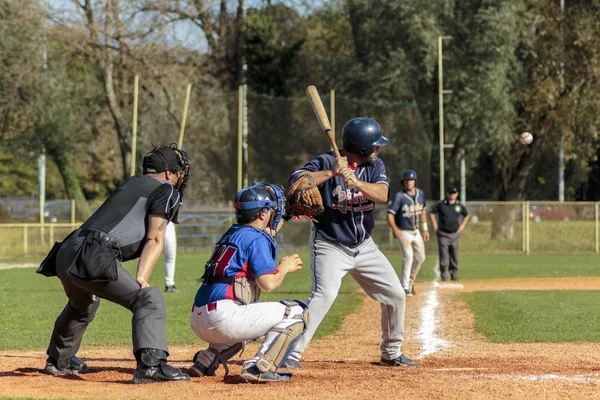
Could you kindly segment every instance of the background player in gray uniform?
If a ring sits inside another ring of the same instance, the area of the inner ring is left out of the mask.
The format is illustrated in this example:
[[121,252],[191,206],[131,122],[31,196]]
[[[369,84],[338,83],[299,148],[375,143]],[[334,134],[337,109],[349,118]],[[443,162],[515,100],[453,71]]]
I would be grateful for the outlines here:
[[[149,278],[158,259],[163,251],[165,230],[168,221],[176,221],[182,195],[189,173],[189,161],[186,153],[176,148],[162,147],[154,149],[143,158],[144,175],[133,176],[115,190],[96,212],[78,229],[72,232],[62,244],[54,247],[38,271],[48,276],[58,275],[69,301],[56,321],[47,352],[48,358],[44,372],[54,375],[76,374],[87,370],[87,365],[76,356],[86,329],[94,317],[102,298],[125,307],[133,313],[132,326],[133,352],[137,362],[137,367],[133,375],[132,383],[149,383],[159,381],[190,380],[189,376],[167,364],[168,349],[166,339],[166,312],[164,299],[159,289],[148,284]],[[139,258],[135,279],[121,266],[120,262]]]
[[437,235],[439,251],[439,262],[441,278],[445,282],[448,278],[448,267],[450,271],[450,277],[453,281],[458,279],[458,251],[460,234],[465,227],[469,218],[468,212],[465,206],[457,200],[458,196],[458,190],[455,186],[448,188],[447,192],[446,199],[435,204],[431,212],[431,219],[433,227]]
[[[403,189],[396,193],[388,209],[388,224],[392,230],[395,237],[398,241],[400,249],[403,255],[401,282],[407,296],[415,295],[414,283],[421,266],[425,259],[425,248],[424,243],[430,239],[427,224],[426,204],[424,193],[416,187],[417,173],[411,170],[405,170],[402,175],[402,181]],[[423,237],[419,231],[419,225],[423,232]]]
[[388,144],[390,140],[382,135],[380,126],[375,120],[368,118],[354,118],[345,124],[342,131],[343,157],[336,159],[331,152],[320,155],[292,174],[290,182],[305,174],[311,174],[319,188],[325,210],[315,221],[310,240],[311,249],[312,291],[308,307],[311,317],[306,331],[285,364],[288,367],[299,368],[301,356],[338,294],[343,277],[348,273],[355,279],[366,293],[381,304],[382,343],[380,364],[388,366],[417,365],[402,354],[401,347],[404,337],[405,295],[397,275],[390,263],[371,238],[371,232],[374,226],[374,206],[376,202],[387,202],[389,195],[389,185],[384,164],[377,156],[380,147]]

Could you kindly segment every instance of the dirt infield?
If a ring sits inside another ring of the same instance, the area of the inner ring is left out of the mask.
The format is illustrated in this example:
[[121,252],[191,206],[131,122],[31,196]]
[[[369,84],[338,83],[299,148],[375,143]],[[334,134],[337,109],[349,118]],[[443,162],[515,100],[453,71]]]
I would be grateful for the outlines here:
[[[563,279],[537,279],[465,281],[463,289],[451,288],[425,283],[417,285],[418,295],[408,299],[404,353],[422,363],[419,368],[391,368],[378,366],[380,337],[378,304],[367,297],[358,313],[346,317],[341,330],[336,334],[312,343],[305,354],[304,369],[294,371],[292,381],[285,383],[249,384],[239,379],[242,360],[236,357],[230,367],[230,376],[224,380],[222,369],[216,377],[193,378],[191,383],[169,383],[137,386],[129,383],[134,365],[129,348],[84,349],[79,354],[89,365],[90,373],[58,379],[41,373],[45,358],[43,351],[0,351],[0,396],[75,399],[134,399],[151,397],[155,399],[286,398],[408,398],[483,399],[498,398],[533,399],[598,398],[600,391],[600,344],[489,344],[473,330],[474,316],[456,294],[462,291],[493,290],[542,290],[557,289],[600,290],[600,278]],[[171,348],[171,360],[174,365],[185,369],[197,348],[192,346]],[[256,350],[256,344],[250,344],[243,357],[250,357]]]

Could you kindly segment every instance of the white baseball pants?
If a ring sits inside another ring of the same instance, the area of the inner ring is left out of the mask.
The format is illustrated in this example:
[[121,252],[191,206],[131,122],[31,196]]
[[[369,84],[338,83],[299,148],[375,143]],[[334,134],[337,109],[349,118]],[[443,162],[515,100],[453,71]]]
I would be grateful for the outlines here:
[[420,269],[425,259],[425,247],[423,239],[419,230],[401,230],[400,238],[398,241],[403,257],[401,283],[405,291],[410,291]]

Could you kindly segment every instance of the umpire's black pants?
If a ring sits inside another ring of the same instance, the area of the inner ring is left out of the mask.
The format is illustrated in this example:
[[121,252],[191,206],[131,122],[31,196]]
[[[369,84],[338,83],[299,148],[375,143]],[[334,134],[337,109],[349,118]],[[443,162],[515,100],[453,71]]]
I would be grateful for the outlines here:
[[448,269],[453,278],[457,278],[458,270],[458,253],[460,233],[456,232],[452,233],[444,232],[438,230],[437,234],[439,254],[440,273],[443,279],[448,277]]
[[166,340],[166,308],[164,299],[159,289],[155,287],[141,289],[139,285],[135,280],[125,269],[118,265],[118,277],[117,281],[103,282],[84,281],[69,274],[67,270],[74,261],[85,238],[73,236],[64,242],[57,253],[56,271],[69,300],[56,321],[47,352],[48,356],[60,361],[69,359],[77,353],[87,326],[93,320],[102,298],[118,304],[133,312],[132,325],[133,352],[145,348],[159,349],[168,352]]

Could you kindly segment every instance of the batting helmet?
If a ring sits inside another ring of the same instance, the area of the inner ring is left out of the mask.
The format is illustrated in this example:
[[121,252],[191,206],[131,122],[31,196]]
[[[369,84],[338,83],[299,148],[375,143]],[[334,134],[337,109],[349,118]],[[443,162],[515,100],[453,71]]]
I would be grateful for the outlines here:
[[401,182],[403,182],[405,180],[417,180],[417,175],[415,171],[411,170],[405,170],[402,174]]
[[374,119],[363,117],[352,119],[345,124],[342,130],[342,148],[346,151],[353,154],[363,156],[370,156],[373,152],[372,146],[383,146],[389,144],[389,139],[382,134],[380,125]]
[[244,188],[237,193],[234,200],[234,207],[236,211],[236,218],[238,223],[248,223],[254,221],[260,211],[266,211],[275,207],[276,211],[272,226],[276,228],[285,211],[285,197],[281,188],[266,182],[256,182],[251,186]]

